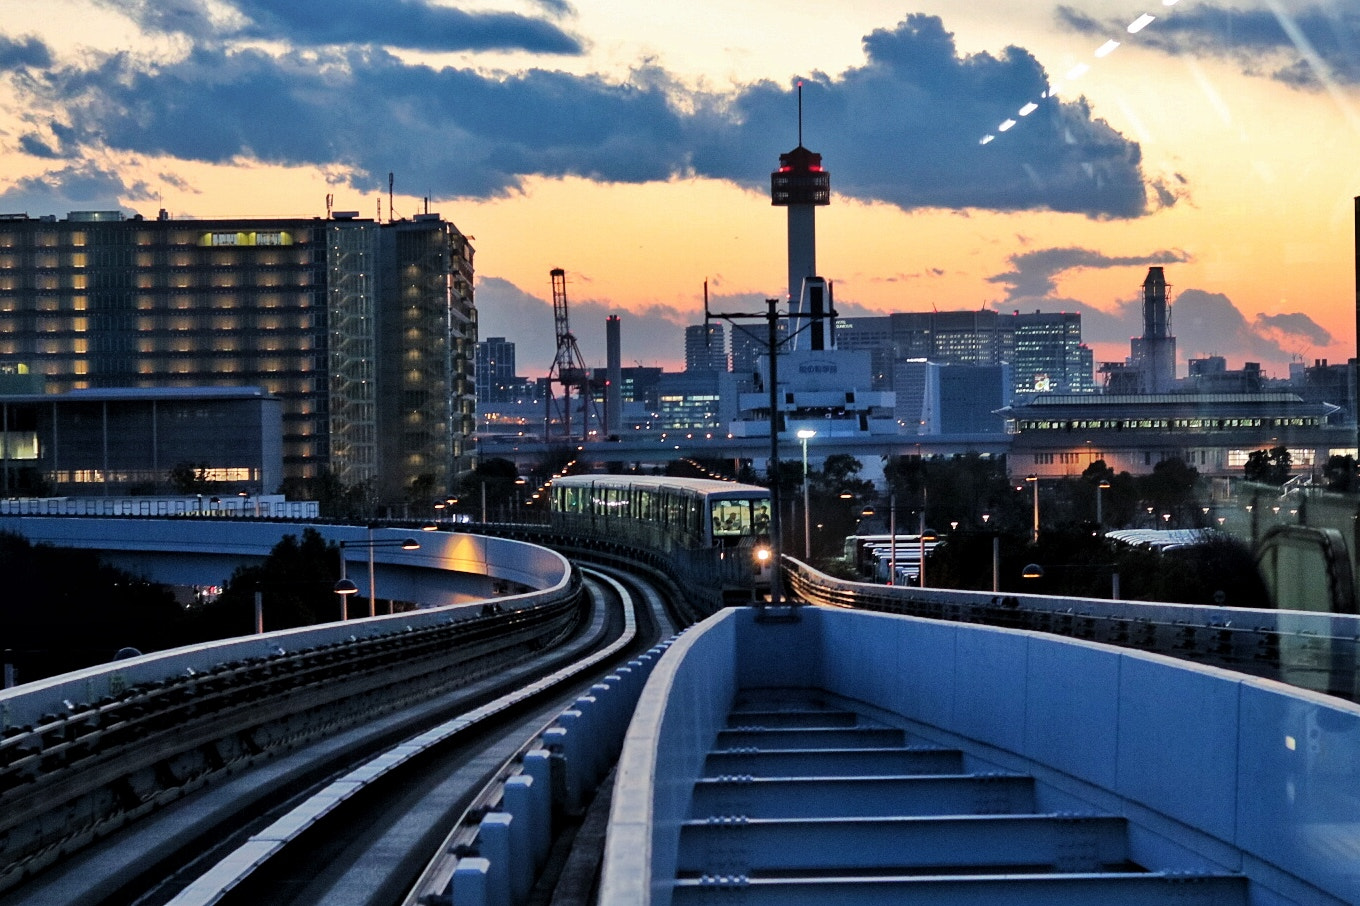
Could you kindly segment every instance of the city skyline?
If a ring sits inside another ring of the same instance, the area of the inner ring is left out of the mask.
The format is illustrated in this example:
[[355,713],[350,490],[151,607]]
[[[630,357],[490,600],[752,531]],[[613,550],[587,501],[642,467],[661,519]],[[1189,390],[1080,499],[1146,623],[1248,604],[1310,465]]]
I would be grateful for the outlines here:
[[[553,356],[549,269],[566,269],[574,328],[589,366],[604,364],[604,317],[622,314],[625,362],[679,367],[681,329],[701,320],[704,280],[719,307],[747,306],[780,294],[785,272],[783,212],[768,204],[768,174],[797,142],[795,82],[805,82],[803,139],[832,173],[833,204],[818,213],[818,260],[844,316],[968,309],[1079,311],[1097,361],[1122,361],[1138,328],[1139,288],[1147,266],[1165,266],[1181,360],[1215,354],[1283,376],[1289,358],[1342,360],[1355,353],[1352,197],[1360,192],[1353,148],[1360,137],[1360,16],[1338,3],[1251,3],[1236,9],[1198,0],[1085,0],[1078,7],[1012,0],[970,13],[939,0],[903,5],[861,0],[830,15],[802,16],[777,3],[663,5],[500,0],[469,10],[427,2],[294,4],[281,11],[254,0],[175,4],[18,0],[0,30],[1,212],[45,214],[112,206],[144,214],[324,216],[327,195],[337,210],[388,211],[388,172],[398,216],[436,210],[476,239],[481,335],[515,340],[521,373],[546,372]],[[1143,13],[1157,18],[1131,33]]]

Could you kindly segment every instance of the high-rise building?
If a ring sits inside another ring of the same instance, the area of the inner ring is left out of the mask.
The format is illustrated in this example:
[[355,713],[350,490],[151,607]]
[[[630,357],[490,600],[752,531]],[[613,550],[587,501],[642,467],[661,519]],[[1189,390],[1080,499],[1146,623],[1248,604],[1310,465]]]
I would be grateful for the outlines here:
[[476,397],[479,402],[505,402],[514,398],[512,394],[516,386],[516,344],[503,337],[492,337],[478,342],[476,346],[475,377]]
[[[1013,381],[1010,393],[1057,392],[1083,393],[1095,391],[1093,351],[1082,343],[1080,313],[1003,314],[992,310],[895,313],[887,316],[842,318],[837,323],[837,348],[869,351],[876,389],[897,390],[894,368],[903,362],[926,361],[942,365],[996,366],[1008,364]],[[907,399],[915,399],[912,390]]]
[[[751,381],[760,369],[759,359],[768,355],[769,345],[768,323],[734,324],[731,339],[731,370],[740,380]],[[788,335],[788,319],[779,319],[776,323],[776,343],[783,345]]]
[[331,218],[174,220],[163,214],[153,221],[112,212],[75,212],[65,218],[0,215],[0,367],[18,363],[45,377],[47,392],[119,388],[259,387],[281,400],[284,478],[305,479],[327,470],[349,485],[370,484],[379,499],[392,500],[423,487],[438,495],[451,483],[472,432],[472,374],[476,324],[472,293],[472,248],[454,226],[433,213],[384,225],[339,212]]
[[687,326],[685,330],[685,371],[724,372],[729,370],[724,326],[719,323],[704,324]]
[[1062,393],[1095,393],[1093,351],[1082,343],[1080,314],[1072,312],[1048,313],[1037,311],[1031,314],[1015,314],[1010,317],[1013,323],[1013,352],[1010,360],[1015,393],[1057,392]]

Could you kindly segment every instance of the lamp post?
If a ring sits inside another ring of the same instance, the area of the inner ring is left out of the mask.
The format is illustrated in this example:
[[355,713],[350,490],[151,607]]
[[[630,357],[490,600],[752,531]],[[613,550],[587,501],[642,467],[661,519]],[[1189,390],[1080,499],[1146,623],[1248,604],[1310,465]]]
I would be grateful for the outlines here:
[[[994,529],[989,532],[991,538],[992,560],[992,590],[994,593],[999,592],[1000,559],[999,540],[999,535]],[[984,527],[988,525],[990,514],[985,512],[981,517]]]
[[804,558],[810,561],[810,522],[808,484],[808,441],[816,434],[816,430],[806,429],[800,429],[795,434],[801,442],[802,452],[802,496],[804,523]]
[[1102,495],[1104,490],[1107,490],[1112,486],[1108,480],[1102,479],[1098,484],[1096,490],[1096,510],[1098,533],[1103,535],[1103,518]]
[[412,538],[386,540],[386,539],[373,540],[374,525],[368,525],[368,540],[343,540],[338,543],[341,550],[341,578],[335,587],[335,592],[342,597],[342,619],[348,619],[345,597],[356,593],[358,589],[346,575],[345,547],[367,547],[368,587],[368,616],[375,616],[376,610],[374,549],[378,547],[399,547],[404,550],[416,550],[420,548],[419,542]]
[[1032,484],[1033,491],[1032,520],[1032,542],[1037,543],[1039,536],[1039,508],[1038,485],[1038,476],[1035,474],[1031,474],[1026,477],[1025,481]]
[[896,529],[896,513],[895,496],[890,483],[889,488],[889,523],[890,545],[890,570],[887,585],[895,585],[896,573],[896,552],[897,548],[896,541],[897,536]]

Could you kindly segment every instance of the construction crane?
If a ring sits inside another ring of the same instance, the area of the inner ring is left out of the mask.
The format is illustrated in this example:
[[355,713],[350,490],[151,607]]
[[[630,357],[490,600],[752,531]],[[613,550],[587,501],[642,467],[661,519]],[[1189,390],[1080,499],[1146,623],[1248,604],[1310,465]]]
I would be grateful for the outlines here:
[[570,329],[565,273],[560,267],[550,270],[552,285],[556,346],[555,357],[548,376],[544,433],[545,440],[550,440],[554,401],[553,384],[560,384],[563,388],[562,422],[564,429],[564,438],[569,441],[573,440],[571,424],[571,390],[576,387],[582,417],[581,438],[584,442],[588,435],[589,415],[593,414],[597,422],[599,417],[595,409],[595,402],[590,390],[590,375],[576,340]]

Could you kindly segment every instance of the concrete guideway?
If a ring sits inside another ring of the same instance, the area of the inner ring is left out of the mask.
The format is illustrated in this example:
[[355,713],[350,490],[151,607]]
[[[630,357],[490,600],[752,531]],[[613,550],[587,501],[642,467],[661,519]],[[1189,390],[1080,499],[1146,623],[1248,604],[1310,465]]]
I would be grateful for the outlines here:
[[724,611],[682,636],[659,665],[642,696],[620,763],[602,878],[601,906],[702,902],[729,891],[748,903],[929,902],[1156,902],[1171,896],[1193,903],[1339,903],[1360,901],[1356,875],[1334,853],[1360,830],[1360,810],[1351,794],[1360,779],[1360,707],[1305,690],[1165,657],[1032,632],[808,606],[797,622],[760,622],[754,610]]

